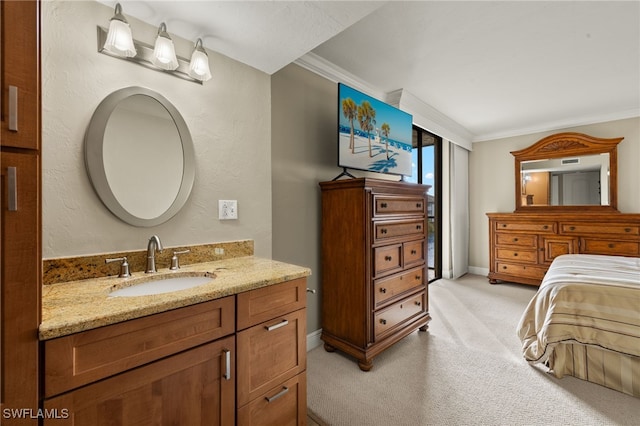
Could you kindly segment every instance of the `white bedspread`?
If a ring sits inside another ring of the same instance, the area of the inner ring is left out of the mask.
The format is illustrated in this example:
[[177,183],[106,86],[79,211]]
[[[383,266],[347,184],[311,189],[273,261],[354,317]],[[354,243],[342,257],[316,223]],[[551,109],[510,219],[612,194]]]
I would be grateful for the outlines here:
[[522,341],[524,358],[531,363],[543,363],[547,361],[557,345],[564,343],[576,343],[594,346],[618,353],[640,357],[640,258],[592,255],[563,255],[555,258],[537,291],[522,316],[516,332]]

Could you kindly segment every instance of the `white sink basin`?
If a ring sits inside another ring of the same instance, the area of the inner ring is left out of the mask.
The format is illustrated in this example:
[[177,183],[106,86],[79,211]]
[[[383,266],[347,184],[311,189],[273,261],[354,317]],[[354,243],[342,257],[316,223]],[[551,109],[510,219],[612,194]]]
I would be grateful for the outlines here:
[[150,280],[145,277],[141,280],[143,282],[113,291],[109,295],[109,297],[130,297],[150,295],[160,294],[178,291],[188,289],[211,282],[216,277],[208,276],[192,276],[170,277],[170,278],[159,276]]

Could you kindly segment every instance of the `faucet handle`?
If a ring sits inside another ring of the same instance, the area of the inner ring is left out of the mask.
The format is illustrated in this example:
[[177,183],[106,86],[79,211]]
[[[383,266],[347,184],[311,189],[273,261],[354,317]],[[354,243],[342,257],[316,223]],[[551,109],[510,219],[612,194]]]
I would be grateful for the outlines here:
[[179,251],[175,251],[173,252],[173,256],[171,260],[171,265],[170,270],[176,270],[180,268],[179,264],[178,255],[189,253],[190,251],[188,248],[187,250]]
[[131,275],[129,269],[129,265],[127,259],[127,257],[121,257],[119,258],[105,259],[105,264],[112,263],[110,262],[122,261],[120,269],[120,272],[119,277],[122,278],[130,277]]

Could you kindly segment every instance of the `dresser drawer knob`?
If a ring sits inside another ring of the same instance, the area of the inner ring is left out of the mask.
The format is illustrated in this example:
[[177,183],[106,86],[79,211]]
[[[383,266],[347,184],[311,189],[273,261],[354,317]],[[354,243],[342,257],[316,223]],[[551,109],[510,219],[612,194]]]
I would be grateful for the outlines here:
[[570,226],[569,229],[569,230],[574,231],[575,229],[575,227],[574,226]]
[[519,238],[514,238],[513,240],[514,242],[518,242],[519,240]]
[[389,261],[388,262],[392,260],[392,256],[385,256],[385,261]]
[[515,256],[513,257],[517,257],[518,255],[518,254],[516,251],[513,255]]
[[421,225],[417,225],[416,228],[417,230],[421,230],[422,228],[422,226]]
[[631,228],[625,228],[624,231],[628,233],[631,232]]
[[548,225],[544,225],[543,228],[543,229],[547,230],[549,228]]
[[419,301],[415,301],[415,305],[420,306],[421,306],[421,302]]
[[381,234],[387,234],[387,229],[385,228],[381,228],[380,231]]
[[505,228],[507,227],[507,224],[503,224],[502,227]]
[[416,275],[415,278],[416,281],[421,281],[422,278],[421,275]]
[[387,208],[388,206],[386,202],[384,202],[380,204],[380,207],[383,208]]
[[505,270],[507,269],[507,266],[503,266],[502,269]]
[[422,206],[422,204],[420,203],[416,203],[416,208],[421,208]]
[[386,325],[387,321],[384,319],[380,319],[380,324],[385,325]]
[[414,249],[412,249],[411,252],[412,255],[416,255],[417,253],[418,252]]
[[386,288],[381,287],[379,291],[384,294],[386,294]]
[[615,248],[615,244],[613,243],[609,243],[608,246],[610,248]]

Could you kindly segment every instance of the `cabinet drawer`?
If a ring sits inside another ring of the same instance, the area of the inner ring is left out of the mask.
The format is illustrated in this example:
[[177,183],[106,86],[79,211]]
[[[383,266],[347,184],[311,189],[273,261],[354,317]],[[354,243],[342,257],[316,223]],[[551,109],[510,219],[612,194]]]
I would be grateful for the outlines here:
[[381,338],[397,326],[409,319],[426,311],[426,294],[422,292],[398,302],[378,312],[374,316],[374,324],[375,340]]
[[640,242],[615,240],[609,240],[585,238],[580,238],[580,253],[593,254],[616,255],[636,256],[640,255]]
[[425,210],[425,202],[423,198],[419,197],[403,197],[381,196],[374,196],[374,216],[387,215],[396,215],[400,214],[404,215],[411,214],[424,214]]
[[395,297],[408,291],[414,290],[418,287],[423,286],[424,271],[424,267],[421,267],[386,278],[377,280],[374,283],[374,301],[376,309],[387,301]]
[[273,319],[237,333],[237,396],[238,406],[242,406],[259,396],[267,392],[286,380],[300,373],[306,369],[306,308]]
[[512,263],[498,262],[496,272],[500,274],[512,275],[518,277],[530,278],[537,279],[541,280],[544,276],[548,268],[546,267],[541,267],[518,264]]
[[579,235],[586,234],[609,235],[613,235],[640,236],[640,226],[638,225],[607,223],[561,223],[560,228],[563,234]]
[[398,271],[402,269],[402,243],[388,246],[378,247],[374,249],[374,276],[379,276],[388,273]]
[[104,378],[181,351],[219,338],[231,334],[235,331],[235,297],[228,297],[99,328],[55,339],[49,340],[44,343],[45,396],[52,396]]
[[557,222],[522,222],[500,221],[495,221],[495,231],[515,231],[528,232],[551,233],[555,233],[557,229]]
[[257,426],[286,425],[295,426],[305,424],[307,415],[306,398],[306,372],[302,373],[271,389],[248,404],[238,409],[238,424],[246,426]]
[[413,236],[423,236],[425,232],[425,223],[423,218],[418,220],[402,221],[394,221],[374,222],[374,230],[375,242],[378,242],[395,238]]
[[306,307],[306,278],[298,279],[238,294],[237,297],[237,329],[241,330],[276,317]]
[[403,264],[405,268],[412,265],[418,264],[424,262],[425,257],[424,248],[424,240],[415,241],[409,242],[403,244]]
[[506,233],[495,233],[495,240],[496,245],[508,245],[521,247],[526,248],[536,248],[537,246],[538,236],[536,235],[514,234]]
[[533,263],[537,263],[538,255],[536,250],[513,249],[501,248],[497,248],[496,251],[496,258],[500,260],[510,260],[522,262]]

